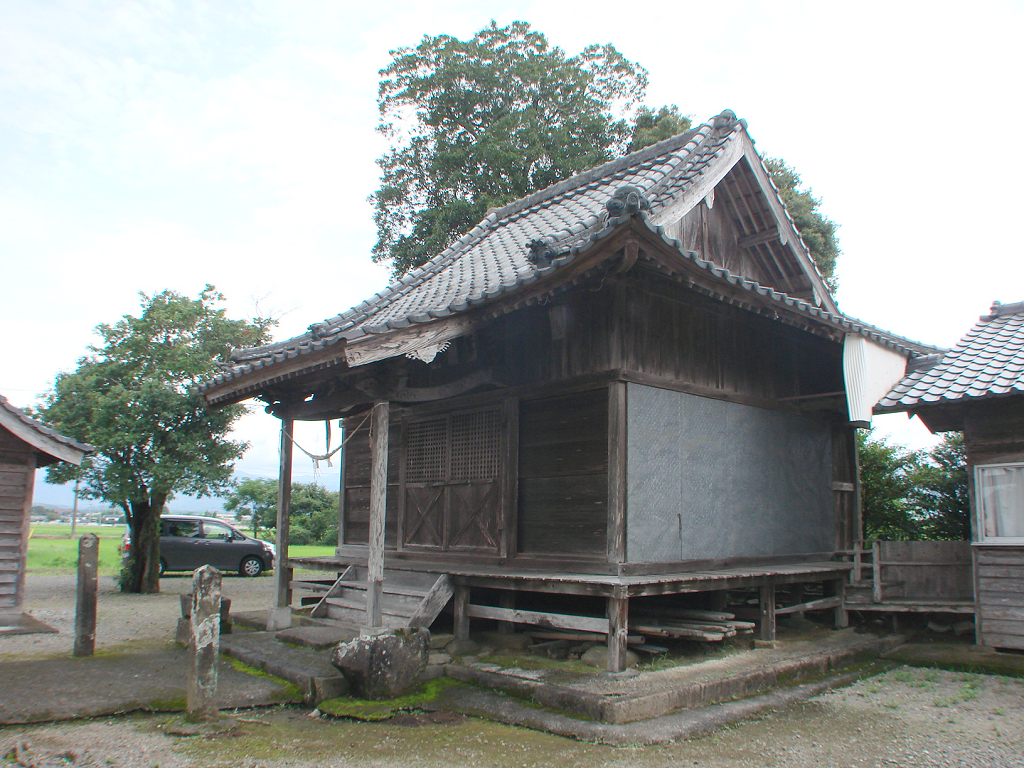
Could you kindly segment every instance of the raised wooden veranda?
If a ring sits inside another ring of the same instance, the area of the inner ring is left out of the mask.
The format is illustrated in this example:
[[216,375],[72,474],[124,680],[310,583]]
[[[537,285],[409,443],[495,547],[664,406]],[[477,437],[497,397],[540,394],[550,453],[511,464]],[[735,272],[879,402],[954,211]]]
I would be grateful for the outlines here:
[[[776,615],[813,610],[834,609],[836,627],[848,626],[843,595],[851,564],[839,562],[796,562],[645,575],[625,575],[546,571],[446,563],[441,570],[437,561],[392,558],[388,562],[389,572],[398,576],[384,581],[402,585],[393,600],[420,598],[425,604],[433,601],[435,617],[443,605],[435,605],[443,590],[436,586],[444,576],[450,585],[453,605],[456,638],[467,639],[472,618],[597,634],[607,636],[609,648],[608,671],[623,672],[629,627],[629,605],[632,598],[716,592],[743,589],[758,589],[760,614],[760,638],[767,640],[775,639]],[[288,558],[286,570],[289,574],[297,567],[342,575],[336,584],[347,588],[348,596],[337,600],[341,608],[365,613],[368,585],[346,578],[356,569],[364,568],[368,558],[353,554],[342,556]],[[515,607],[518,598],[537,593],[565,595],[603,599],[606,607],[604,616],[529,610]],[[781,607],[777,605],[776,587],[822,583],[825,597]],[[499,593],[498,605],[472,602],[470,590],[492,590]],[[397,622],[410,610],[420,617],[426,612],[411,605],[393,609],[392,615]],[[293,588],[316,588],[309,582],[289,581]],[[388,594],[381,600],[387,620]]]

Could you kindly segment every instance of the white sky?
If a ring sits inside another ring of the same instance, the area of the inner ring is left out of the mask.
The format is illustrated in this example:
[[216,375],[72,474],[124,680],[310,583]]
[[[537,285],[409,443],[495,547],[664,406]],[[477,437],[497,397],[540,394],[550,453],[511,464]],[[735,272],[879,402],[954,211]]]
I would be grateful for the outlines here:
[[[650,71],[649,105],[675,104],[700,122],[728,107],[746,120],[761,153],[785,158],[823,200],[823,211],[841,225],[840,304],[845,312],[913,339],[951,346],[994,301],[1024,300],[1024,260],[1012,231],[1019,229],[1024,158],[1005,146],[1022,120],[1020,41],[1024,4],[1013,2],[689,2],[632,4],[589,2],[340,2],[327,0],[151,1],[0,0],[0,335],[7,349],[0,372],[0,391],[18,406],[33,405],[59,370],[72,370],[97,325],[138,311],[138,293],[174,289],[193,296],[209,281],[226,294],[234,317],[263,311],[283,316],[276,338],[287,338],[369,296],[386,285],[388,270],[369,261],[375,234],[367,196],[377,188],[376,73],[389,62],[388,50],[443,33],[465,38],[488,23],[525,20],[571,54],[590,43],[609,42]],[[237,469],[254,475],[276,476],[277,419],[256,412],[238,430],[253,446]],[[903,443],[928,445],[928,432],[897,415],[880,424]],[[323,446],[322,425],[297,436],[310,449]],[[311,462],[296,461],[296,479],[310,479]]]

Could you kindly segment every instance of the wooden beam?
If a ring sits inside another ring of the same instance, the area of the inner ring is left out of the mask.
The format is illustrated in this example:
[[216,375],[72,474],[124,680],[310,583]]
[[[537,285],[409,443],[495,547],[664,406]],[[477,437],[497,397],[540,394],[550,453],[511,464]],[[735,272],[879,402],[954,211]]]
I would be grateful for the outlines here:
[[469,617],[468,613],[469,595],[469,587],[463,583],[457,583],[454,588],[453,601],[453,632],[457,640],[464,641],[469,639]]
[[366,626],[372,630],[383,627],[382,605],[383,589],[387,474],[388,447],[390,424],[388,401],[379,401],[374,404],[371,419],[371,469],[368,571],[367,610]]
[[493,373],[489,370],[478,370],[458,380],[441,386],[414,388],[406,387],[395,390],[390,394],[389,399],[394,402],[403,403],[421,403],[445,399],[465,394],[482,385],[493,382]]
[[780,239],[780,233],[778,227],[772,227],[772,228],[753,234],[742,237],[738,239],[737,244],[740,248],[745,248],[768,242],[775,241]]
[[415,351],[436,344],[440,344],[471,332],[476,328],[478,323],[472,318],[462,314],[428,323],[412,325],[408,328],[363,337],[346,345],[344,358],[350,367],[356,367]]
[[465,616],[553,628],[603,633],[607,633],[609,628],[609,620],[585,616],[521,610],[491,606],[466,604]]

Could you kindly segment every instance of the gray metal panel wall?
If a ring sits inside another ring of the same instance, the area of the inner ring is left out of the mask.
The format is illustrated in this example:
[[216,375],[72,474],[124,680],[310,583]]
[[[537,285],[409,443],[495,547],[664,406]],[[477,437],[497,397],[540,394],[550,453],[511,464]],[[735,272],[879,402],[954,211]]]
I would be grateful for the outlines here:
[[633,562],[669,562],[681,560],[766,556],[831,551],[834,543],[834,502],[832,493],[831,434],[828,422],[810,417],[764,409],[629,383],[628,387],[627,528],[627,560]]

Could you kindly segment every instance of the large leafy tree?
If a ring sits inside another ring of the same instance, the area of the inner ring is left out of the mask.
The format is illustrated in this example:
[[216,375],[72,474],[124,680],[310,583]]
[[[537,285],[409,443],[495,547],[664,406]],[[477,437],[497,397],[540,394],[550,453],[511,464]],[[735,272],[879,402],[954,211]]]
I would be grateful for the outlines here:
[[936,540],[967,540],[971,539],[967,464],[963,433],[956,432],[945,435],[942,441],[929,452],[927,460],[918,469],[913,478],[915,484],[913,499],[923,518],[922,524],[926,538]]
[[922,458],[920,453],[875,437],[868,432],[858,431],[858,452],[860,467],[861,495],[863,530],[865,539],[908,540],[923,538],[923,527],[913,499],[915,474],[921,466]]
[[114,325],[100,324],[96,330],[103,343],[91,347],[74,372],[59,374],[38,415],[61,432],[92,444],[96,449],[80,469],[57,464],[47,471],[50,482],[66,482],[81,472],[82,492],[87,498],[102,499],[124,510],[133,542],[120,586],[128,592],[155,592],[159,590],[159,515],[174,494],[185,493],[201,497],[215,494],[229,487],[232,463],[241,456],[247,445],[227,439],[232,426],[245,410],[241,405],[206,411],[201,397],[192,388],[215,370],[215,362],[226,360],[232,348],[266,342],[272,322],[263,318],[251,322],[229,319],[219,305],[224,297],[208,285],[195,300],[172,291],[142,296],[140,316],[125,316]]
[[382,71],[379,89],[380,129],[393,146],[378,162],[383,172],[381,188],[371,196],[378,232],[374,260],[389,260],[398,275],[436,255],[479,221],[490,207],[500,206],[623,153],[633,134],[627,118],[646,90],[647,72],[609,45],[593,45],[570,57],[523,21],[499,27],[493,22],[465,42],[449,35],[425,36],[417,47],[392,50],[392,63]]
[[[292,544],[300,545],[315,544],[328,545],[337,543],[339,492],[331,491],[316,483],[292,483],[289,521],[289,539]],[[276,480],[261,478],[247,478],[238,482],[227,495],[224,507],[227,511],[246,512],[253,515],[254,527],[261,525],[267,528],[276,528],[276,514],[278,485]]]
[[966,458],[962,433],[947,434],[940,443],[929,451],[914,451],[859,431],[858,436],[864,534],[866,538],[897,540],[970,540],[970,521]]
[[251,518],[254,536],[258,537],[260,527],[276,528],[276,516],[278,485],[276,480],[265,478],[245,478],[234,483],[231,490],[225,497],[224,509],[229,512],[236,512],[236,518],[246,514]]

